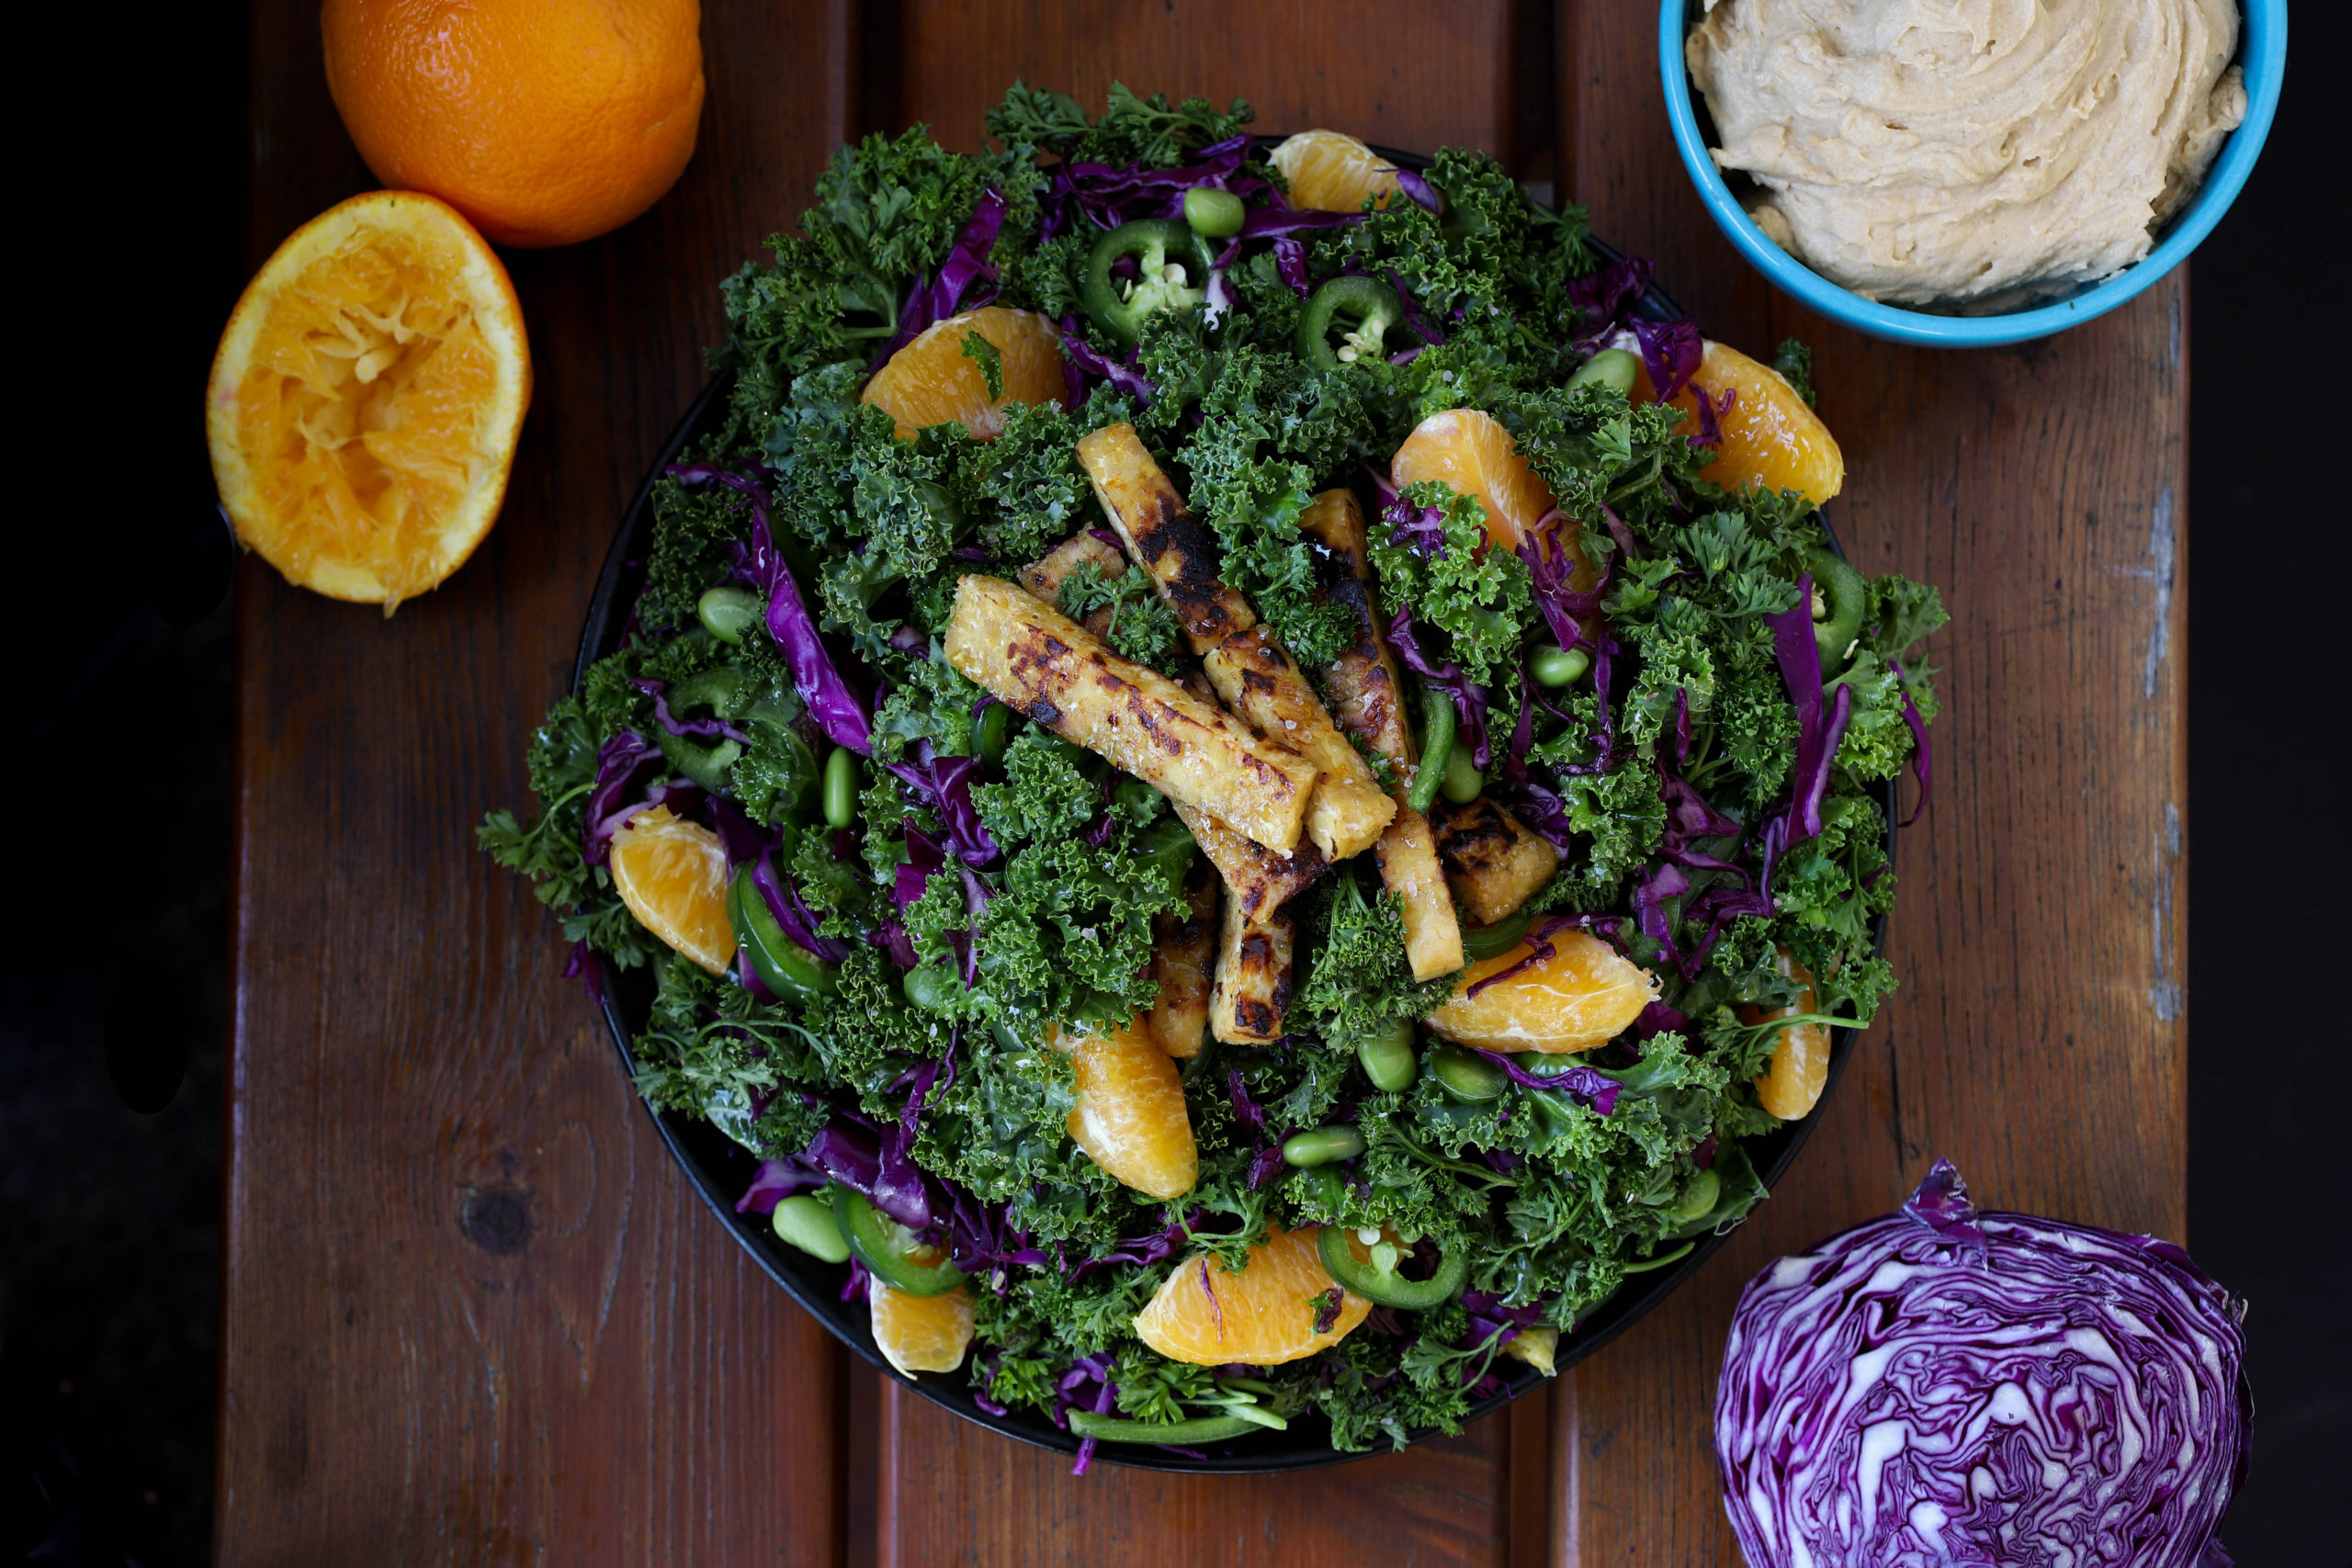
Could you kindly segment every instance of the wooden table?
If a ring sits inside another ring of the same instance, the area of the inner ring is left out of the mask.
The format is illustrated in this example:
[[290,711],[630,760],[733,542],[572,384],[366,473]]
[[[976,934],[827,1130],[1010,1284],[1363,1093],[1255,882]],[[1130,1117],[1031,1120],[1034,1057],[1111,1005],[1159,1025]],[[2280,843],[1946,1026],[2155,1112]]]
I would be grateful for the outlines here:
[[[713,0],[703,23],[709,95],[697,153],[680,185],[647,217],[599,243],[508,258],[530,323],[538,386],[503,522],[468,568],[390,620],[295,591],[249,559],[240,582],[234,1018],[218,1545],[223,1563],[1735,1563],[1715,1492],[1708,1414],[1731,1303],[1763,1261],[1896,1202],[1937,1154],[1951,1155],[1988,1201],[2178,1237],[2183,1231],[2183,582],[2187,283],[2176,275],[2115,314],[2057,339],[2002,352],[1894,349],[1835,330],[1770,292],[1707,223],[1668,143],[1654,55],[1655,8],[1634,0],[1565,0],[1553,17],[1487,0],[1372,6],[1207,0],[1071,6],[917,0],[864,15],[842,0],[764,6]],[[526,733],[564,682],[592,579],[627,498],[702,378],[699,348],[723,337],[716,283],[799,210],[830,149],[869,123],[930,120],[951,146],[977,148],[981,112],[1015,75],[1096,98],[1114,74],[1145,90],[1248,96],[1266,130],[1331,125],[1393,146],[1480,145],[1556,181],[1719,337],[1758,352],[1794,333],[1815,347],[1823,410],[1850,464],[1835,519],[1860,563],[1939,582],[1955,616],[1932,655],[1945,669],[1934,809],[1905,837],[1891,954],[1905,979],[1781,1190],[1685,1290],[1554,1389],[1448,1441],[1304,1476],[1209,1482],[1067,1463],[956,1422],[851,1360],[752,1266],[699,1206],[633,1100],[541,908],[472,847],[482,810],[521,798]],[[254,7],[252,261],[330,202],[371,186],[328,101],[311,0]],[[1543,63],[1550,48],[1556,146],[1517,145]]]

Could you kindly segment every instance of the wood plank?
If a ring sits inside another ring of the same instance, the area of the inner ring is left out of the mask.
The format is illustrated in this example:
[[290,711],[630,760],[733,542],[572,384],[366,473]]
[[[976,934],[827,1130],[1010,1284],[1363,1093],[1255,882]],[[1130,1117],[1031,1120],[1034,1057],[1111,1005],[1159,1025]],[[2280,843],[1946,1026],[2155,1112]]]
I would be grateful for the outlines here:
[[[841,1562],[843,1354],[744,1258],[684,1183],[620,1075],[598,1019],[560,973],[560,936],[525,887],[478,854],[472,830],[485,807],[523,798],[522,743],[564,683],[591,585],[628,497],[704,376],[697,350],[722,334],[716,284],[805,204],[814,170],[850,128],[851,7],[837,0],[795,12],[713,11],[704,27],[709,94],[698,152],[679,186],[647,216],[601,242],[508,257],[532,335],[538,386],[501,525],[452,583],[385,618],[296,591],[251,560],[239,582],[233,1038],[217,1557],[222,1562]],[[375,183],[352,152],[323,87],[316,6],[268,0],[254,13],[252,260],[316,210]]]
[[[1528,1467],[1539,1503],[1532,1514],[1511,1506],[1513,1423],[1493,1417],[1455,1439],[1309,1473],[1264,1478],[1186,1478],[1098,1465],[1086,1478],[1069,1477],[1067,1461],[960,1424],[893,1384],[885,1384],[876,1561],[888,1565],[978,1562],[1172,1564],[1208,1561],[1297,1565],[1387,1561],[1502,1564],[1513,1561],[1514,1518],[1521,1546],[1543,1531],[1543,1465]],[[1475,144],[1509,157],[1510,10],[1505,4],[1385,6],[1045,6],[1004,0],[909,0],[901,25],[900,118],[928,121],[944,145],[971,150],[981,145],[981,117],[1014,77],[1069,92],[1094,109],[1114,75],[1141,92],[1249,98],[1268,131],[1327,126],[1403,149]]]
[[1758,354],[1793,334],[1815,346],[1823,414],[1844,447],[1850,477],[1831,517],[1865,571],[1900,570],[1940,584],[1955,622],[1931,647],[1948,708],[1935,728],[1939,795],[1926,820],[1903,837],[1890,953],[1904,987],[1864,1040],[1816,1134],[1770,1203],[1673,1300],[1569,1377],[1557,1405],[1559,1562],[1737,1563],[1717,1495],[1710,1427],[1716,1368],[1737,1292],[1768,1260],[1894,1206],[1939,1154],[1952,1156],[1987,1203],[2179,1236],[2185,1208],[2181,861],[2185,767],[2182,679],[2186,282],[2177,274],[2120,311],[2041,344],[1962,354],[1905,349],[1838,330],[1768,288],[1707,220],[1668,141],[1648,10],[1566,0],[1561,15],[1563,178],[1609,239],[1658,261],[1658,279],[1715,336]]
[[975,152],[982,146],[982,117],[1015,78],[1069,93],[1096,114],[1114,78],[1142,93],[1205,96],[1221,107],[1236,95],[1248,99],[1258,114],[1253,129],[1275,133],[1326,126],[1390,147],[1432,152],[1441,145],[1478,146],[1510,158],[1512,9],[1499,0],[1396,4],[1256,4],[1229,0],[1146,6],[1095,0],[1065,6],[1034,0],[908,0],[904,6],[900,118],[927,121],[943,146]]

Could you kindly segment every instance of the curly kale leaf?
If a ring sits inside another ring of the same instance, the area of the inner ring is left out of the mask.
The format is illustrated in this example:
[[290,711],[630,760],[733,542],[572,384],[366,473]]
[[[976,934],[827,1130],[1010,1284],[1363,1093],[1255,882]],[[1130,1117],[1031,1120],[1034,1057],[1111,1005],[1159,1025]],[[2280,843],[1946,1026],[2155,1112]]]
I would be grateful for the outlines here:
[[1816,396],[1813,382],[1813,356],[1811,349],[1799,339],[1790,338],[1781,344],[1770,363],[1770,368],[1787,381],[1809,407],[1816,406]]
[[1443,547],[1426,550],[1418,544],[1398,544],[1385,521],[1372,527],[1370,549],[1386,610],[1409,609],[1415,628],[1434,627],[1445,634],[1442,649],[1424,646],[1425,654],[1451,656],[1480,684],[1493,686],[1516,674],[1521,643],[1535,619],[1530,570],[1517,555],[1493,547],[1486,530],[1486,507],[1475,497],[1458,492],[1441,481],[1424,481],[1406,487],[1400,499],[1417,508],[1436,508],[1442,519]]
[[1083,560],[1062,582],[1056,603],[1061,613],[1080,623],[1094,611],[1107,609],[1112,615],[1106,638],[1118,654],[1176,679],[1183,672],[1175,615],[1142,572],[1125,571],[1115,578],[1106,577],[1099,562]]
[[1119,168],[1134,163],[1154,168],[1178,164],[1190,152],[1229,138],[1255,118],[1250,107],[1238,97],[1221,114],[1204,98],[1192,97],[1171,107],[1164,94],[1140,97],[1122,83],[1113,83],[1103,117],[1091,124],[1081,106],[1065,94],[1029,87],[1017,80],[1001,105],[985,117],[989,134],[1009,147],[1030,147],[1061,153],[1069,162],[1101,162]]
[[1450,974],[1423,982],[1414,982],[1407,955],[1400,898],[1382,887],[1366,894],[1360,861],[1343,865],[1306,896],[1300,931],[1309,955],[1294,1004],[1327,1040],[1348,1043],[1372,1035],[1396,1020],[1423,1017],[1449,997],[1457,976]]

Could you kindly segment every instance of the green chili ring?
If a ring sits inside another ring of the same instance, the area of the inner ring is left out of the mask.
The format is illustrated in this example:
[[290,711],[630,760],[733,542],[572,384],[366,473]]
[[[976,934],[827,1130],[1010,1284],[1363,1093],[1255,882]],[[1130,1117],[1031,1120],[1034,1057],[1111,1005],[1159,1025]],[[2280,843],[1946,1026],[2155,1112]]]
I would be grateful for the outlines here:
[[[1183,223],[1164,220],[1142,220],[1121,225],[1098,240],[1089,258],[1080,299],[1091,319],[1125,346],[1136,344],[1146,317],[1161,310],[1185,309],[1205,302],[1207,279],[1214,260],[1203,237]],[[1122,257],[1135,257],[1142,275],[1124,295],[1112,269]],[[1184,269],[1183,282],[1169,279],[1165,271],[1171,264]]]
[[1353,1233],[1346,1226],[1328,1224],[1318,1230],[1317,1249],[1324,1267],[1344,1288],[1378,1304],[1404,1310],[1425,1311],[1445,1303],[1460,1292],[1466,1281],[1470,1259],[1465,1250],[1455,1249],[1442,1253],[1435,1272],[1426,1280],[1407,1280],[1392,1268],[1384,1270],[1374,1262],[1357,1259],[1350,1244]]
[[1407,804],[1415,811],[1426,814],[1433,805],[1453,753],[1457,718],[1452,695],[1438,688],[1424,687],[1422,755],[1408,790]]
[[[1346,364],[1384,354],[1387,331],[1401,323],[1412,331],[1405,318],[1401,299],[1394,288],[1374,278],[1354,276],[1330,278],[1316,289],[1302,310],[1295,344],[1299,356],[1323,370],[1337,370]],[[1355,325],[1344,333],[1343,346],[1333,345],[1330,333],[1351,319]]]
[[1073,1410],[1067,1416],[1071,1433],[1083,1438],[1114,1442],[1191,1446],[1229,1439],[1264,1429],[1263,1424],[1238,1416],[1198,1416],[1174,1422],[1144,1422]]
[[752,868],[749,863],[737,872],[728,887],[727,908],[731,929],[755,976],[775,997],[802,1004],[837,992],[832,966],[808,952],[786,933],[752,881]]
[[1868,602],[1867,583],[1855,568],[1826,549],[1816,547],[1808,552],[1807,566],[1813,577],[1817,606],[1813,609],[1813,624],[1824,671],[1828,674],[1843,668],[1848,660],[1848,651],[1860,633]]
[[1474,963],[1499,956],[1510,952],[1521,942],[1532,922],[1532,912],[1523,907],[1520,910],[1483,927],[1463,927],[1461,933],[1465,958]]
[[[944,1256],[921,1246],[907,1228],[880,1213],[865,1198],[845,1188],[833,1188],[834,1214],[852,1251],[874,1274],[891,1286],[909,1294],[926,1296],[942,1294],[963,1283],[967,1276]],[[918,1253],[928,1253],[939,1258],[935,1263],[922,1261]]]

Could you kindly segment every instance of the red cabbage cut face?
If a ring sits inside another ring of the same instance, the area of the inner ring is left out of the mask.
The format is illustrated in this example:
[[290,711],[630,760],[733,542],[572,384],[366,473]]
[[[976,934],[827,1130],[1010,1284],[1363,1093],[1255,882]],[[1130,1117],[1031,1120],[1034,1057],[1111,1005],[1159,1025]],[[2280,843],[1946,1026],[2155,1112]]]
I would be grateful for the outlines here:
[[1750,1568],[2185,1568],[2226,1560],[2212,1539],[2245,1468],[2252,1408],[2241,1375],[2240,1308],[2174,1245],[2024,1215],[1976,1212],[1951,1163],[1940,1161],[1903,1213],[1848,1231],[1765,1270],[1742,1294],[1726,1348],[1716,1407],[1716,1437],[1728,1514]]

